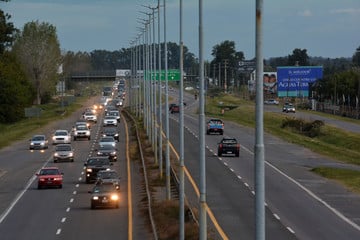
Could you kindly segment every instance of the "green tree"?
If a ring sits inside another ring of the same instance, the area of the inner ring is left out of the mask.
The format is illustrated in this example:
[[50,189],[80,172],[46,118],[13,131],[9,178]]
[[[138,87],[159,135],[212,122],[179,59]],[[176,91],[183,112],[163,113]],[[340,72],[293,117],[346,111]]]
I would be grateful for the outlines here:
[[239,62],[245,60],[245,58],[243,52],[237,52],[235,47],[235,43],[236,42],[227,40],[223,42],[214,46],[212,50],[212,55],[214,58],[211,62],[211,66],[216,70],[213,73],[215,79],[218,75],[220,70],[221,79],[225,80],[225,68],[226,70],[227,78],[226,85],[229,86],[230,78],[233,77],[237,77],[232,73],[236,73],[237,67],[238,69]]
[[291,66],[297,65],[302,66],[308,66],[309,64],[309,57],[306,49],[302,49],[296,48],[295,50],[294,48],[292,55],[288,55],[288,65]]
[[60,47],[55,27],[48,23],[36,21],[33,21],[25,24],[21,33],[17,35],[13,48],[13,50],[21,63],[26,74],[36,90],[36,104],[41,104],[43,99],[45,99],[50,94],[54,92],[57,81],[57,71],[61,61],[61,54]]
[[34,95],[34,90],[31,84],[27,79],[25,73],[21,71],[20,64],[17,62],[15,57],[10,55],[9,53],[5,53],[2,57],[0,61],[0,100],[1,98],[0,107],[0,122],[5,123],[9,123],[17,121],[24,117],[24,108],[31,105]]
[[[14,35],[19,31],[14,27],[13,23],[9,22],[9,21],[11,17],[9,14],[5,13],[0,9],[0,55],[3,54],[6,48],[11,46],[14,40]],[[6,2],[8,1],[2,0],[0,0]]]
[[353,54],[352,61],[355,66],[360,67],[360,46],[355,50],[357,51]]
[[63,64],[63,72],[65,76],[70,75],[74,73],[84,73],[92,71],[91,60],[90,54],[86,52],[77,52],[75,53],[71,51],[69,51],[64,54],[62,62]]

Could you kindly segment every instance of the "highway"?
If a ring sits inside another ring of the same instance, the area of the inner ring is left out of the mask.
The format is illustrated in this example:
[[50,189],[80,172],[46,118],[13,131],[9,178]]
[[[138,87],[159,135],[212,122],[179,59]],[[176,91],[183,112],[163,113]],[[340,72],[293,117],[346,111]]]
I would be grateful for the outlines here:
[[[360,196],[347,191],[340,185],[311,173],[310,169],[316,166],[334,166],[344,167],[344,164],[325,158],[299,146],[285,142],[275,137],[265,134],[265,155],[266,165],[265,169],[266,193],[266,239],[360,239]],[[226,122],[224,136],[236,137],[241,145],[240,158],[216,156],[217,144],[223,136],[217,135],[206,135],[206,142],[207,203],[214,214],[221,227],[229,239],[254,239],[254,138],[255,134],[253,129]],[[188,96],[186,100],[188,104],[185,110],[185,165],[199,187],[199,171],[197,143],[198,139],[198,118],[195,112],[197,108],[197,103],[193,103],[193,96]],[[171,140],[176,148],[179,149],[178,134],[179,129],[178,116],[171,115]],[[186,185],[187,194],[193,195],[190,183]],[[198,200],[194,196],[192,203],[196,206]]]
[[[93,125],[91,129],[91,140],[80,140],[71,142],[75,152],[75,162],[52,163],[53,146],[49,145],[49,149],[42,151],[36,150],[28,151],[29,141],[20,141],[0,151],[0,240],[39,239],[107,239],[115,237],[119,239],[151,239],[148,230],[148,225],[138,207],[142,197],[142,192],[139,188],[141,180],[134,176],[129,176],[127,168],[128,164],[126,157],[126,131],[124,121],[120,122],[118,129],[121,134],[118,146],[118,161],[111,166],[121,175],[121,194],[120,207],[116,209],[90,209],[90,195],[88,192],[94,184],[86,184],[84,176],[84,163],[87,158],[94,155],[94,151],[101,132],[102,124],[101,115],[98,123]],[[63,189],[44,189],[38,190],[35,173],[43,166],[55,166],[59,167],[64,174]],[[71,129],[76,120],[80,118],[82,109],[70,117],[50,124],[43,132],[48,136],[57,129]],[[127,183],[132,180],[134,181],[131,186],[133,186],[131,200],[129,196],[129,191]],[[129,217],[129,198],[131,202],[133,215]],[[130,163],[130,169],[135,168],[134,164]]]

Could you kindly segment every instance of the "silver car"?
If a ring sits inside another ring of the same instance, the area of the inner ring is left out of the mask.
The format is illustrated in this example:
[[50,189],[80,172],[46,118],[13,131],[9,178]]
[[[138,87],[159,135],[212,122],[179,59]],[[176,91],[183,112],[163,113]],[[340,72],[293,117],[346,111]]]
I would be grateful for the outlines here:
[[48,147],[48,141],[45,135],[35,135],[29,140],[30,142],[29,148],[30,150],[37,149],[47,149]]
[[74,151],[71,145],[69,144],[60,144],[56,146],[55,149],[53,156],[53,160],[54,162],[63,161],[69,161],[73,162],[74,160]]
[[103,122],[103,126],[117,126],[118,122],[117,118],[114,116],[107,115],[109,116],[105,116]]

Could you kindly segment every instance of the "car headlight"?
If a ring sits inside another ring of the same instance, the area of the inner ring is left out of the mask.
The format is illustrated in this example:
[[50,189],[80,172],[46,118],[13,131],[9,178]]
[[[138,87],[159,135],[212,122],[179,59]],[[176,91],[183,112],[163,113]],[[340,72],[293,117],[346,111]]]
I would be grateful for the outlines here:
[[56,157],[59,155],[56,151],[54,154],[55,158]]
[[30,145],[34,145],[33,141],[32,143],[31,141]]
[[118,134],[113,135],[116,137],[117,137],[120,135]]
[[92,169],[88,168],[87,167],[86,172],[90,172],[88,173],[92,172]]
[[115,201],[119,199],[119,196],[116,194],[112,194],[111,196],[111,200]]
[[114,156],[116,155],[116,151],[115,151],[110,154]]
[[56,139],[56,137],[54,136],[52,138],[54,142]]
[[42,146],[46,144],[43,142],[39,144],[43,145]]
[[98,200],[100,198],[97,196],[93,196],[92,200],[93,199],[94,200]]
[[70,152],[69,155],[71,157],[73,157],[74,153],[72,152]]

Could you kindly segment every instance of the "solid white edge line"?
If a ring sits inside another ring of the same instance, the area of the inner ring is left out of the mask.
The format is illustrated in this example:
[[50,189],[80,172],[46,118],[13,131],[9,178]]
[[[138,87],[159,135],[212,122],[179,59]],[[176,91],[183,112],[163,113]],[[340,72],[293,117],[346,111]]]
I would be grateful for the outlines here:
[[266,164],[282,175],[292,182],[300,188],[307,193],[316,200],[323,204],[326,207],[330,210],[336,215],[344,221],[351,225],[352,226],[356,229],[360,231],[360,226],[355,223],[345,216],[340,212],[334,208],[332,207],[326,202],[316,195],[311,191],[302,185],[294,179],[287,175],[279,169],[270,163],[266,161],[265,162]]

